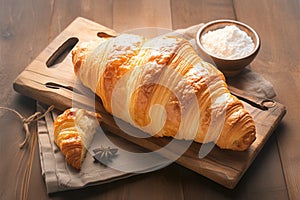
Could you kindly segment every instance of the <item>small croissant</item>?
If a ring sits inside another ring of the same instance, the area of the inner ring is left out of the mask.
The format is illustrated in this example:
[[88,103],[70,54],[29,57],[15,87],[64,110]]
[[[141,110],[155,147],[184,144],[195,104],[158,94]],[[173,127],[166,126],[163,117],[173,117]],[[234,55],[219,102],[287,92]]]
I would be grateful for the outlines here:
[[84,109],[72,108],[66,110],[54,120],[54,141],[61,151],[65,157],[68,164],[79,170],[86,155],[87,149],[91,143],[96,132],[96,128],[98,127],[100,122],[102,118],[98,113],[90,112]]

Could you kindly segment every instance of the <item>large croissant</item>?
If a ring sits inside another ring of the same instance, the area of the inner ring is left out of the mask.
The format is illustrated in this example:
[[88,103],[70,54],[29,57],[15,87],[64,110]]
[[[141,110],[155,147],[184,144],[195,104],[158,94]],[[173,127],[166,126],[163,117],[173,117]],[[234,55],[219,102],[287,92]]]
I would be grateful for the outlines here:
[[72,57],[75,73],[82,83],[100,97],[106,110],[113,115],[126,121],[146,132],[155,136],[170,136],[178,139],[193,140],[201,143],[214,142],[221,148],[241,151],[247,149],[255,139],[255,127],[253,119],[237,98],[229,93],[223,74],[213,66],[200,58],[186,39],[170,35],[164,35],[148,40],[141,36],[129,34],[122,34],[116,37],[87,43],[83,43],[72,51]]
[[54,120],[54,141],[60,149],[64,155],[68,164],[79,170],[84,159],[87,151],[87,149],[92,141],[93,137],[100,122],[102,118],[98,113],[91,112],[84,109],[71,108],[66,110]]

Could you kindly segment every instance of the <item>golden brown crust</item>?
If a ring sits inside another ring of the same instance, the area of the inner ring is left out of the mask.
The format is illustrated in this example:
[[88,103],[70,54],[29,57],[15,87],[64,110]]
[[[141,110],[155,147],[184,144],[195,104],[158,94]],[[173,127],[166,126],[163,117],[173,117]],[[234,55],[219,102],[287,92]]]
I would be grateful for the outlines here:
[[[108,41],[108,45],[99,43],[94,49],[77,48],[73,53],[73,59],[74,67],[78,77],[86,86],[91,88],[102,100],[106,110],[112,114],[155,136],[169,136],[181,139],[192,139],[200,143],[213,141],[221,148],[241,151],[248,149],[255,139],[255,127],[253,119],[245,109],[240,101],[229,93],[223,74],[213,66],[203,61],[195,52],[189,43],[183,39],[172,36],[163,36],[146,41],[142,37],[134,35],[121,35]],[[163,105],[166,115],[164,126],[159,129],[158,125],[163,118],[162,112],[154,111],[154,116],[150,116],[151,108],[156,104]],[[190,130],[199,121],[199,126],[195,136]],[[184,133],[177,135],[181,123],[184,123]],[[113,110],[112,104],[116,100],[117,109]],[[200,113],[198,117],[193,113],[196,108]],[[214,126],[218,127],[220,131],[214,130]],[[114,90],[118,91],[113,97]],[[197,103],[191,103],[196,99]],[[89,73],[93,71],[98,73]]]
[[85,47],[75,47],[72,52],[72,61],[74,65],[74,70],[75,74],[77,74],[79,70],[80,67],[86,59],[86,54],[87,48]]
[[[137,38],[131,38],[133,39],[127,41],[128,43],[127,45],[131,47],[132,48],[125,48],[119,44],[118,43],[114,43],[113,45],[115,49],[119,49],[120,53],[122,51],[127,54],[126,55],[117,53],[109,55],[107,59],[109,60],[106,64],[105,69],[103,73],[103,76],[100,77],[99,86],[96,88],[100,89],[96,92],[100,93],[98,94],[102,93],[102,99],[103,97],[104,101],[106,104],[105,106],[109,112],[111,112],[111,108],[110,101],[112,94],[112,92],[115,86],[120,79],[121,78],[129,71],[133,68],[133,65],[131,65],[130,61],[132,57],[137,56],[141,47],[143,42],[143,38],[139,37],[135,37]],[[106,92],[101,92],[101,91],[105,91]]]
[[[86,145],[84,145],[83,140],[85,136],[82,134],[90,135],[95,134],[91,132],[81,133],[76,126],[79,126],[77,121],[82,115],[86,115],[90,120],[96,120],[100,122],[102,118],[99,114],[80,109],[74,108],[65,110],[61,115],[59,115],[54,122],[54,141],[61,151],[65,157],[68,164],[79,170],[80,170],[85,154],[86,150]],[[83,113],[79,117],[77,113],[81,112]]]

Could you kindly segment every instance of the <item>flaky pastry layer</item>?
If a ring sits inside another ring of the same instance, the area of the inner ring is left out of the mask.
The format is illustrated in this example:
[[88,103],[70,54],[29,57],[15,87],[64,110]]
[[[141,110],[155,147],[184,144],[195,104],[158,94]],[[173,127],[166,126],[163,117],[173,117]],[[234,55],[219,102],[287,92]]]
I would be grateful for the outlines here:
[[65,157],[68,164],[79,170],[84,159],[88,148],[91,143],[97,127],[98,127],[101,120],[101,116],[97,113],[87,111],[84,109],[71,108],[66,110],[54,120],[54,141],[61,151]]
[[106,110],[110,113],[130,123],[136,127],[150,134],[158,137],[169,136],[177,139],[192,140],[202,143],[214,142],[221,148],[241,151],[247,149],[255,139],[255,125],[252,117],[244,108],[242,103],[234,96],[230,94],[222,73],[212,65],[202,60],[197,54],[189,43],[185,39],[172,35],[165,35],[147,40],[141,36],[129,34],[122,34],[115,38],[101,40],[82,44],[76,47],[72,52],[75,73],[82,83],[100,97]]

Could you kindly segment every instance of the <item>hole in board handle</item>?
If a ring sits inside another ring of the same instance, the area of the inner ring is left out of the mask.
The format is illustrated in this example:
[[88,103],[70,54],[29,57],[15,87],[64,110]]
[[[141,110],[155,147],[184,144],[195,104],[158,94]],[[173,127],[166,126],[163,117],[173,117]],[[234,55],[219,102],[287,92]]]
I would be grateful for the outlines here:
[[276,106],[276,102],[274,100],[270,99],[266,99],[262,101],[262,105],[268,108],[272,108],[272,107]]
[[81,91],[74,87],[70,86],[63,85],[58,83],[51,82],[47,82],[46,84],[45,82],[45,86],[48,88],[55,89],[55,90],[62,89],[66,89],[72,92],[74,92],[78,94],[84,94]]
[[61,45],[49,58],[46,63],[46,66],[49,68],[53,67],[58,64],[62,62],[67,56],[69,53],[78,42],[80,40],[77,38],[73,37],[71,38],[70,38]]
[[98,32],[97,35],[99,38],[108,38],[117,37],[115,35],[111,35],[105,32]]

